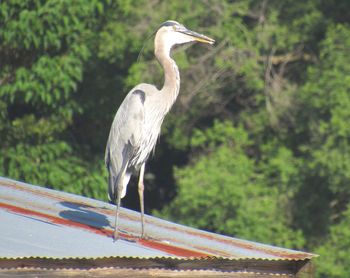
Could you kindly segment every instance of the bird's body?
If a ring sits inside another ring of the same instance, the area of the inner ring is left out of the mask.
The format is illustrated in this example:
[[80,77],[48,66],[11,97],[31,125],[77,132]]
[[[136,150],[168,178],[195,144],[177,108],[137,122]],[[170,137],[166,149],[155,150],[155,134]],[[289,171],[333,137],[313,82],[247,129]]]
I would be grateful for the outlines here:
[[188,30],[182,25],[174,21],[167,21],[160,26],[155,38],[155,55],[164,70],[165,76],[164,84],[161,90],[152,85],[143,83],[136,86],[129,92],[120,106],[114,118],[107,143],[105,155],[105,160],[106,166],[109,172],[109,201],[117,203],[117,208],[114,239],[118,238],[118,219],[120,203],[120,199],[125,196],[128,183],[132,174],[140,171],[138,187],[139,189],[142,225],[142,236],[144,236],[144,226],[143,179],[145,164],[149,156],[153,151],[160,133],[162,122],[176,100],[179,93],[180,85],[180,77],[178,68],[175,62],[170,56],[171,49],[174,45],[194,41],[199,41],[212,44],[214,41],[212,39]]
[[[155,146],[160,133],[162,123],[169,108],[160,100],[158,95],[161,93],[155,86],[143,83],[137,86],[129,92],[119,108],[112,124],[111,130],[107,144],[105,161],[107,166],[112,166],[110,170],[115,171],[114,176],[118,178],[124,167],[126,167],[126,171],[122,182],[123,188],[121,198],[125,196],[128,182],[132,173],[139,171],[141,167],[147,160]],[[116,199],[116,189],[113,185],[113,181],[109,182],[109,197],[111,201]]]

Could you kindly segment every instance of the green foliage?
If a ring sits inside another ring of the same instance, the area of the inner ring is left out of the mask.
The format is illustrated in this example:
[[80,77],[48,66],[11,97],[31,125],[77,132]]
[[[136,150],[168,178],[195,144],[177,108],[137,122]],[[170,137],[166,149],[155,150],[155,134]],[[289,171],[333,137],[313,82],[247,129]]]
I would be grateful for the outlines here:
[[185,224],[239,237],[244,237],[263,242],[297,248],[303,247],[304,241],[301,233],[288,228],[288,216],[282,212],[285,204],[278,187],[270,187],[267,179],[268,175],[264,175],[253,159],[246,154],[252,143],[248,138],[247,132],[241,127],[234,127],[228,122],[215,122],[214,126],[204,132],[197,130],[191,142],[193,146],[203,148],[210,151],[207,155],[199,156],[194,164],[181,169],[177,169],[175,173],[178,183],[178,192],[177,196],[170,205],[165,207],[160,215],[165,216]]
[[61,140],[67,136],[67,131],[72,126],[74,114],[83,112],[83,106],[76,101],[73,96],[82,80],[85,62],[91,57],[92,46],[88,43],[97,30],[97,23],[104,10],[104,3],[100,1],[76,1],[72,2],[68,1],[6,1],[0,3],[0,42],[0,54],[3,58],[1,62],[0,79],[0,94],[2,110],[0,126],[1,133],[0,166],[0,173],[3,175],[80,194],[103,198],[105,194],[100,194],[104,176],[101,168],[87,162],[87,157],[94,157],[90,154],[77,156],[79,147],[72,142]]
[[0,152],[1,159],[0,164],[0,169],[5,169],[10,177],[21,180],[23,179],[28,180],[35,184],[40,184],[60,190],[64,190],[73,193],[82,194],[101,199],[105,199],[105,182],[106,176],[101,174],[101,169],[102,165],[96,161],[95,165],[85,162],[74,154],[68,143],[62,142],[54,142],[33,146],[26,144],[17,144],[14,148],[9,148]]
[[342,277],[346,277],[349,275],[350,271],[349,259],[350,255],[349,251],[350,249],[350,232],[349,228],[350,222],[350,210],[349,208],[343,213],[341,222],[331,227],[330,231],[330,235],[326,238],[324,243],[320,247],[315,250],[321,257],[317,262],[316,266],[318,269],[319,277],[323,278],[330,277],[338,278]]

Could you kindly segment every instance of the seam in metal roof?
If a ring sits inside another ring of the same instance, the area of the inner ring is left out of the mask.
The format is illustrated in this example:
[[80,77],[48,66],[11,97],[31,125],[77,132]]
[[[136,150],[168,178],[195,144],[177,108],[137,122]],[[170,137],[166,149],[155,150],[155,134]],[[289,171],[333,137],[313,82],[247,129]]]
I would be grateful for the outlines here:
[[219,260],[234,261],[250,261],[248,260],[257,261],[271,261],[269,262],[278,261],[301,261],[319,257],[315,253],[313,257],[305,257],[305,259],[279,259],[273,258],[275,259],[261,258],[250,257],[232,258],[222,257],[218,256],[198,257],[175,257],[153,256],[144,256],[140,257],[130,256],[115,256],[95,257],[77,256],[65,257],[49,256],[51,257],[43,256],[16,256],[6,257],[0,256],[0,260],[4,260],[8,259],[12,260],[41,259],[50,259],[59,261],[62,260],[93,260],[116,259],[143,259],[147,260],[152,259],[162,259],[166,258],[167,260],[174,261],[183,261],[181,260],[190,261],[200,260],[203,261]]

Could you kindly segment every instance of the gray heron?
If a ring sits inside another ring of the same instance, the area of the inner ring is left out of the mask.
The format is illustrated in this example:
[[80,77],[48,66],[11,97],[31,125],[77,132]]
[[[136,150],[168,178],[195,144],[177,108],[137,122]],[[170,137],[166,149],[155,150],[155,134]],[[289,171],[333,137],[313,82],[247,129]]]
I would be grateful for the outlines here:
[[208,44],[212,44],[216,41],[208,37],[190,30],[183,25],[175,21],[165,21],[159,28],[156,33],[154,41],[154,50],[155,56],[162,67],[164,72],[164,86],[159,90],[154,85],[142,83],[133,88],[127,95],[120,106],[116,114],[111,127],[107,143],[105,154],[105,163],[109,173],[108,184],[109,200],[116,204],[116,211],[114,231],[113,237],[116,241],[119,237],[118,227],[119,223],[119,214],[121,199],[125,196],[128,183],[132,174],[139,174],[138,187],[141,215],[141,238],[145,238],[144,199],[143,197],[145,164],[150,154],[155,147],[158,138],[160,134],[162,122],[176,100],[179,93],[180,85],[180,77],[178,68],[175,62],[171,57],[171,50],[176,45],[184,44],[192,42],[199,42]]

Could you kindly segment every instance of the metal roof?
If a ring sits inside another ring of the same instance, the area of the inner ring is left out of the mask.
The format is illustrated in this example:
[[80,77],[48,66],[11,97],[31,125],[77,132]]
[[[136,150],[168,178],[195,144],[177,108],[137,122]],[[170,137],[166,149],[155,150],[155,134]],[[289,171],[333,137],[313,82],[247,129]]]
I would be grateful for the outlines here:
[[[173,271],[207,271],[206,275],[221,274],[230,270],[237,277],[264,277],[255,275],[265,275],[276,274],[291,277],[301,272],[312,275],[313,269],[310,261],[314,254],[271,246],[212,233],[180,225],[151,216],[146,215],[146,231],[147,239],[140,239],[140,213],[122,208],[120,214],[120,239],[114,242],[112,236],[115,211],[115,206],[101,201],[41,187],[5,178],[0,177],[0,274],[11,275],[17,274],[26,275],[46,274],[56,270],[61,275],[79,275],[78,269],[89,270],[91,275],[107,275],[102,269],[109,269],[111,275],[131,275],[126,269],[143,274],[155,275],[154,268],[162,275],[167,275]],[[256,273],[250,276],[246,273]]]
[[0,234],[0,257],[66,257],[106,257],[110,256],[133,257],[178,257],[182,258],[195,257],[211,257],[211,256],[235,259],[297,260],[311,259],[314,255],[309,253],[280,248],[207,232],[173,223],[150,216],[146,216],[146,233],[149,239],[139,239],[140,229],[140,217],[139,213],[121,207],[120,219],[121,239],[114,242],[112,238],[115,210],[115,206],[101,201],[41,187],[0,177],[0,221],[1,225]]

